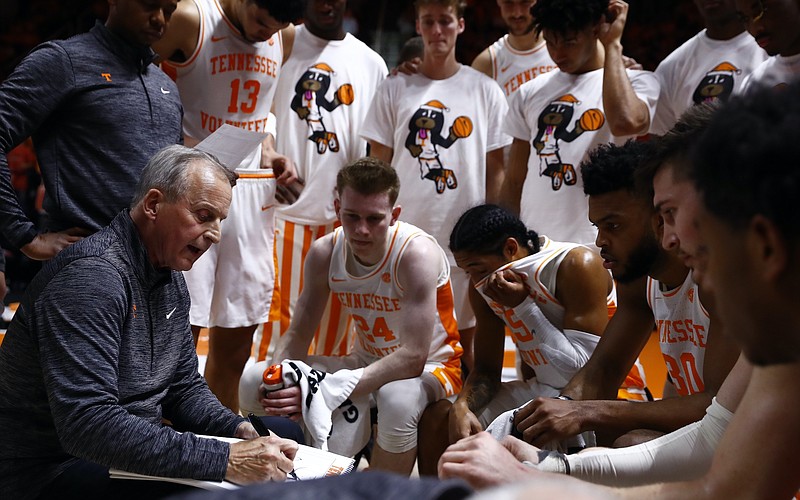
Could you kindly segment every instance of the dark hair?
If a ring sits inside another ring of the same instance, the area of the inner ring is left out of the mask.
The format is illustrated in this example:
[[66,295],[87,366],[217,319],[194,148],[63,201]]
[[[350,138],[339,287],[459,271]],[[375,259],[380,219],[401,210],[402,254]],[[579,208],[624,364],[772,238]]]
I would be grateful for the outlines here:
[[520,219],[500,206],[489,204],[485,204],[471,208],[461,215],[450,234],[449,247],[452,252],[468,251],[483,255],[502,255],[505,242],[510,237],[514,238],[532,254],[536,253],[540,250],[539,235],[534,231],[528,229]]
[[800,141],[797,136],[800,125],[800,82],[781,88],[761,88],[732,99],[716,113],[706,130],[693,149],[691,156],[693,162],[692,177],[708,211],[734,228],[744,228],[752,217],[759,214],[771,220],[788,236],[800,236],[800,214],[797,201],[800,197]]
[[665,163],[669,161],[674,180],[684,181],[690,179],[692,164],[689,158],[690,152],[697,142],[719,108],[718,103],[700,103],[689,108],[684,112],[670,130],[661,136],[652,136],[653,146],[647,162],[637,172],[636,180],[641,190],[653,193],[653,179],[656,174]]
[[589,196],[598,195],[621,190],[625,190],[637,196],[646,197],[649,193],[643,191],[635,180],[636,172],[647,162],[653,146],[650,142],[631,140],[622,145],[618,146],[611,143],[599,145],[589,152],[588,159],[581,163],[580,168],[583,181],[584,193]]
[[433,5],[439,5],[447,7],[453,7],[457,18],[463,17],[467,4],[465,0],[414,0],[415,13],[418,17],[419,13],[419,9],[424,6]]
[[400,184],[399,178],[394,168],[382,160],[372,157],[364,157],[358,159],[339,170],[336,181],[337,194],[341,195],[345,187],[350,187],[357,192],[364,195],[368,195],[387,192],[391,203],[395,203],[399,194]]
[[578,31],[598,23],[608,8],[609,0],[538,0],[530,10],[534,20],[534,29],[538,35],[545,29],[561,34]]
[[268,10],[271,17],[282,23],[294,23],[298,21],[304,16],[306,8],[307,0],[251,0],[260,8]]
[[421,36],[415,36],[408,39],[401,47],[397,65],[415,58],[424,58],[424,43]]

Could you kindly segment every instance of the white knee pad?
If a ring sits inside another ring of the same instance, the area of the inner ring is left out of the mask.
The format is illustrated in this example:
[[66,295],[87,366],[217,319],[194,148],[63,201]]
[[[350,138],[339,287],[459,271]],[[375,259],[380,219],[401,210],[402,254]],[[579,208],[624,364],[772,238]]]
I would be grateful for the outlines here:
[[429,404],[445,396],[440,383],[429,373],[425,372],[419,377],[394,381],[387,384],[374,393],[378,412],[378,423],[377,444],[384,450],[390,453],[402,453],[410,450],[417,446],[418,422],[423,411]]

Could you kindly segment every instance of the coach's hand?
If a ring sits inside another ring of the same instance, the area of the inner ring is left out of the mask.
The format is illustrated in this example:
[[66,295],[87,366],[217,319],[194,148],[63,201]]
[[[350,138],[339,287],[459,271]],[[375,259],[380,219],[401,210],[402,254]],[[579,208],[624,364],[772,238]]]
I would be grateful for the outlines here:
[[21,247],[21,251],[29,258],[35,260],[48,260],[52,258],[65,248],[89,235],[89,231],[76,227],[74,227],[67,230],[59,232],[41,233],[36,236],[31,242]]

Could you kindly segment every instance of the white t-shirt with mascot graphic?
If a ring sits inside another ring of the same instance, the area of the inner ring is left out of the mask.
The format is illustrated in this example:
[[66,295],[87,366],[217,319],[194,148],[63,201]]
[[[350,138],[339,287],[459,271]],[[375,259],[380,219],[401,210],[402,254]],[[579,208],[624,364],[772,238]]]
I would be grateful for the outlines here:
[[[361,132],[362,137],[393,148],[392,165],[399,175],[401,186],[398,202],[403,208],[401,218],[434,236],[442,247],[447,249],[451,230],[460,215],[470,207],[486,202],[486,153],[507,146],[512,141],[503,131],[502,123],[508,110],[505,96],[495,81],[470,67],[462,65],[456,74],[444,80],[432,80],[420,74],[391,76],[379,87]],[[456,263],[448,249],[448,259],[453,267]]]
[[716,40],[709,38],[705,29],[675,50],[661,62],[655,71],[661,85],[661,91],[656,114],[650,129],[650,133],[662,135],[669,130],[684,111],[697,102],[713,101],[717,99],[726,100],[733,94],[739,93],[745,78],[768,57],[746,30],[730,40]]
[[[588,203],[584,194],[579,166],[595,146],[610,142],[621,144],[631,137],[619,137],[612,135],[605,118],[603,103],[603,68],[579,75],[565,73],[557,69],[524,84],[520,90],[510,96],[509,111],[504,130],[514,138],[528,141],[531,147],[527,165],[528,171],[523,185],[520,203],[520,216],[525,225],[556,240],[573,242],[593,246],[597,232],[588,219]],[[659,93],[659,82],[651,72],[627,70],[634,92],[647,106],[652,120]]]

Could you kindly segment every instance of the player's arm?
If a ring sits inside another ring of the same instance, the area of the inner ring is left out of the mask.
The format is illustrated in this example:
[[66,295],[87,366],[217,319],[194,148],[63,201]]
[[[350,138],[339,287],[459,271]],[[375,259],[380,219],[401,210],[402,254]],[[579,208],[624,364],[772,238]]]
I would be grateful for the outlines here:
[[152,48],[162,59],[177,62],[187,61],[193,54],[197,48],[199,42],[201,21],[199,10],[194,0],[180,0],[170,19],[168,28],[160,40],[152,44]]
[[484,430],[476,417],[490,401],[500,387],[504,352],[505,332],[505,323],[497,317],[486,302],[472,286],[469,291],[469,299],[476,318],[476,326],[474,340],[475,357],[473,370],[469,374],[460,393],[450,410],[449,419],[450,441],[455,442],[460,439]]
[[627,16],[628,4],[621,0],[611,0],[606,15],[606,21],[600,24],[600,33],[599,38],[605,49],[605,58],[603,80],[603,104],[609,127],[613,135],[618,136],[641,135],[648,131],[650,124],[650,116],[648,106],[636,95],[626,71],[623,59],[621,39]]
[[305,360],[308,355],[308,348],[321,319],[330,294],[330,290],[327,279],[333,250],[333,232],[315,241],[311,246],[304,264],[304,281],[302,290],[296,306],[302,313],[293,315],[289,329],[282,337],[275,354],[274,361],[279,362],[285,359],[292,359]]
[[570,251],[564,259],[558,271],[556,296],[564,307],[564,330],[576,330],[601,336],[608,325],[608,311],[607,298],[612,286],[611,276],[602,264],[602,260],[599,255],[584,247],[580,247]]
[[493,63],[492,56],[488,46],[474,59],[471,65],[473,68],[481,72],[490,78],[494,78]]
[[501,191],[505,175],[504,160],[504,148],[499,148],[486,153],[486,203],[498,203],[501,199]]
[[599,342],[588,362],[570,381],[561,392],[575,399],[615,399],[619,387],[647,341],[653,329],[654,317],[646,299],[646,277],[630,283],[617,283],[617,293],[618,307],[615,314],[608,323]]
[[370,150],[370,156],[381,160],[389,164],[391,164],[393,156],[393,148],[380,143],[373,140],[369,140],[368,142]]
[[528,173],[528,161],[530,153],[530,142],[515,137],[511,145],[508,167],[502,185],[500,193],[500,204],[514,214],[519,216],[520,212],[520,201],[524,182]]
[[404,294],[400,301],[402,316],[401,332],[393,332],[402,337],[402,345],[395,351],[367,366],[352,395],[356,396],[371,393],[391,381],[417,377],[422,373],[428,356],[437,314],[437,282],[442,259],[441,250],[435,242],[423,237],[411,239],[398,264],[397,280],[404,287]]

